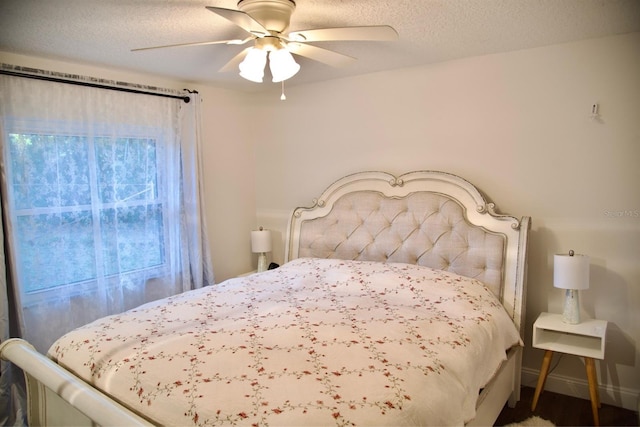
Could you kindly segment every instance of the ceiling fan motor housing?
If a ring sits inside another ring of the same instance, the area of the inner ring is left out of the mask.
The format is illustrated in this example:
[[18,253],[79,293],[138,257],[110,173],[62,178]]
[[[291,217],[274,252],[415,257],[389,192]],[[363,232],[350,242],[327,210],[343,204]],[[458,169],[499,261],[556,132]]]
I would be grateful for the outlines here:
[[296,7],[294,1],[290,0],[240,0],[237,5],[240,10],[248,14],[265,28],[271,32],[278,33],[282,33],[286,31],[290,24],[290,18]]

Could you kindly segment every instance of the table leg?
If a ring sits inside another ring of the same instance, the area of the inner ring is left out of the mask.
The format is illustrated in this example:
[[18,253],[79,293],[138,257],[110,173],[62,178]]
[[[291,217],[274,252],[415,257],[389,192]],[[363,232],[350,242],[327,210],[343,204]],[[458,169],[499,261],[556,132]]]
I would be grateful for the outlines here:
[[532,403],[531,410],[535,410],[540,395],[544,387],[553,355],[553,351],[549,350],[546,350],[543,360],[537,384]]
[[599,393],[598,389],[597,376],[594,360],[593,358],[585,357],[585,362],[587,375],[589,386],[589,391],[594,422],[594,426],[599,426],[599,420],[598,409],[600,406]]

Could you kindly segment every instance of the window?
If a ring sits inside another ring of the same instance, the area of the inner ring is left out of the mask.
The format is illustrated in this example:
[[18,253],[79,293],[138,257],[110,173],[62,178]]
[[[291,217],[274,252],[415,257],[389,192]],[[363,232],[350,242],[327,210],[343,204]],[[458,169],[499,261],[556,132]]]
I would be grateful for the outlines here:
[[[15,331],[44,354],[56,338],[73,329],[102,317],[123,312],[149,302],[214,283],[205,230],[203,197],[200,185],[200,99],[197,93],[191,94],[189,104],[178,99],[114,90],[0,74],[0,193],[6,242],[7,270],[11,278],[11,305],[16,315]],[[53,74],[65,80],[92,83],[96,78]],[[109,86],[130,86],[126,83],[110,82]],[[50,76],[49,72],[35,70],[39,76]]]
[[78,287],[78,293],[85,287],[115,275],[134,275],[143,272],[148,277],[156,270],[160,275],[167,261],[168,250],[166,202],[162,192],[165,187],[159,178],[158,167],[163,152],[161,139],[152,135],[121,137],[74,135],[11,129],[8,134],[6,151],[10,210],[13,216],[15,254],[24,302],[51,297],[59,287]]

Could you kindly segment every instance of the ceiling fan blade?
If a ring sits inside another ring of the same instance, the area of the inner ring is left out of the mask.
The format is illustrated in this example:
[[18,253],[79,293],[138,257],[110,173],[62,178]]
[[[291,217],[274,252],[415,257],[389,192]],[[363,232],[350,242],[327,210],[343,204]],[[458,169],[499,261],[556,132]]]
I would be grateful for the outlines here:
[[222,67],[219,71],[220,72],[238,71],[239,64],[241,63],[244,58],[251,47],[248,47],[243,50],[235,56]]
[[307,42],[332,41],[352,40],[373,41],[392,41],[398,39],[398,34],[395,29],[390,26],[382,25],[384,26],[361,26],[353,27],[331,28],[304,30],[291,32],[288,37],[290,41]]
[[294,42],[287,43],[287,48],[290,52],[337,68],[346,66],[354,62],[356,59],[352,57],[326,49],[311,45]]
[[243,40],[238,39],[226,40],[215,41],[195,42],[175,44],[150,47],[148,47],[131,49],[131,51],[140,51],[156,49],[176,47],[196,46],[205,45],[219,44],[238,45],[244,44],[249,41],[254,39],[254,37],[249,37]]
[[241,28],[250,33],[260,37],[270,35],[269,31],[261,24],[246,13],[242,11],[216,7],[206,6],[207,9],[230,21]]

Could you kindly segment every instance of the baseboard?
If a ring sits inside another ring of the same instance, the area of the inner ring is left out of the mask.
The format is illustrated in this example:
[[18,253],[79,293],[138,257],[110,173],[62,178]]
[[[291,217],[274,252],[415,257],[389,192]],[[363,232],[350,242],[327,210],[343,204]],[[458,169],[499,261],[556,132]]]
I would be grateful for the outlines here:
[[[601,403],[615,406],[634,411],[639,411],[640,399],[640,390],[601,384],[599,387],[599,392]],[[545,385],[545,390],[557,393],[589,400],[589,389],[587,380],[578,379],[551,373],[547,377]],[[523,367],[521,371],[522,373],[522,386],[536,387],[539,370]]]

